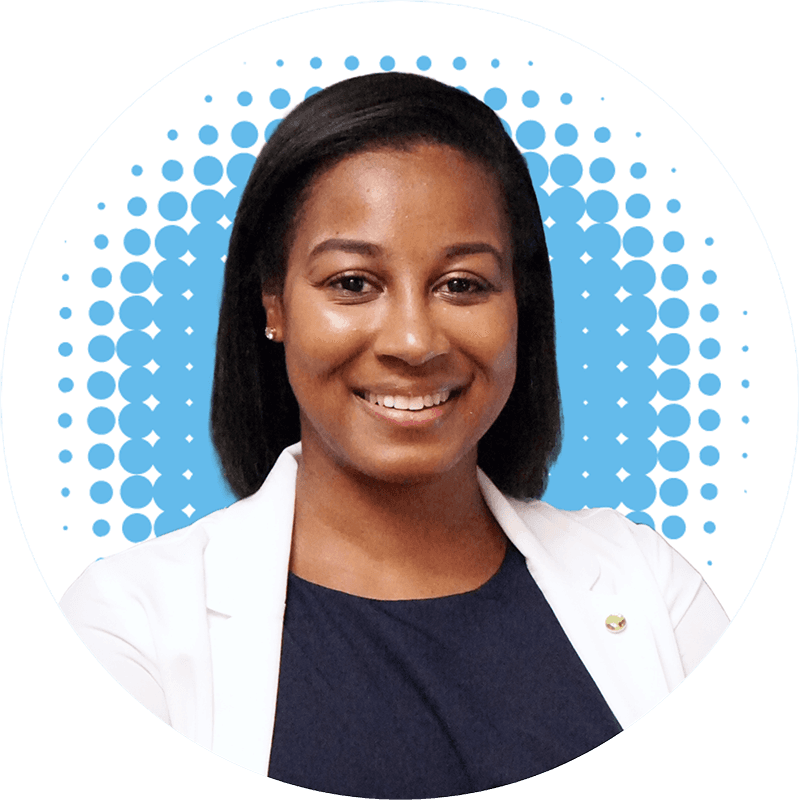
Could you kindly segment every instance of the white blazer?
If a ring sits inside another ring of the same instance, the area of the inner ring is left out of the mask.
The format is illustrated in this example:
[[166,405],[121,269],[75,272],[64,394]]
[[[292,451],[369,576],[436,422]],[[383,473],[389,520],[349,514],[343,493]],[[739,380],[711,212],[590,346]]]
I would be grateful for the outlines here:
[[[60,607],[88,648],[125,689],[179,732],[230,761],[260,773],[267,774],[276,707],[299,444],[284,451],[258,492],[181,530],[141,544],[90,565],[64,595]],[[671,692],[706,654],[729,623],[725,613],[698,573],[658,534],[609,509],[564,512],[539,501],[524,502],[505,497],[479,469],[480,486],[488,506],[507,535],[525,557],[529,569],[573,645],[622,727],[628,727]],[[628,626],[620,633],[610,633],[604,622],[609,614],[623,614]]]

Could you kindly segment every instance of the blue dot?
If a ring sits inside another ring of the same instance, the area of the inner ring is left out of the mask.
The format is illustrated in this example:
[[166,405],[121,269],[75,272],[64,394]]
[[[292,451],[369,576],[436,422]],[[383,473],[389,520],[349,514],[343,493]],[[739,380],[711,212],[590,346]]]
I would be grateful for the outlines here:
[[703,273],[702,280],[707,284],[712,284],[716,282],[717,278],[716,273],[712,270],[708,270]]
[[598,190],[590,194],[586,202],[586,212],[592,220],[602,223],[608,222],[616,216],[619,207],[618,202],[614,194],[605,190]]
[[104,204],[106,203],[100,202],[97,204],[97,208],[101,210],[105,209],[106,205]]
[[66,357],[72,354],[73,348],[71,344],[67,342],[64,342],[59,345],[58,349],[59,355]]
[[680,400],[688,394],[691,383],[689,376],[681,370],[672,368],[664,371],[658,378],[657,386],[659,394],[666,399],[672,401]]
[[687,447],[681,442],[674,440],[669,440],[662,445],[658,452],[658,460],[662,467],[667,470],[672,472],[676,472],[685,468],[689,461],[689,452]]
[[99,288],[106,288],[111,282],[111,272],[107,269],[102,267],[94,270],[92,274],[92,283]]
[[742,458],[748,458],[748,454],[747,453],[743,453],[742,456]]
[[92,374],[87,381],[87,388],[91,396],[96,399],[107,399],[115,392],[116,384],[114,377],[107,372],[103,371],[99,371]]
[[626,202],[626,212],[632,217],[640,219],[646,216],[650,210],[650,202],[648,198],[641,194],[635,194],[630,196]]
[[62,319],[68,319],[72,316],[72,312],[70,308],[66,307],[62,307],[59,313]]
[[90,448],[88,458],[90,465],[95,469],[100,470],[108,468],[115,461],[115,454],[113,449],[106,444],[96,444]]
[[122,484],[120,491],[121,498],[126,505],[132,508],[143,508],[151,502],[153,497],[153,488],[151,483],[144,477],[140,475],[135,475],[126,479]]
[[527,120],[519,125],[516,132],[516,138],[521,148],[531,150],[538,148],[545,141],[545,131],[543,127],[539,122],[532,120]]
[[89,310],[89,316],[91,320],[95,325],[102,326],[109,324],[113,320],[114,314],[114,310],[110,303],[103,301],[98,301],[93,303]]
[[162,174],[165,179],[173,182],[179,180],[183,174],[183,167],[181,163],[175,160],[169,160],[162,165]]
[[62,281],[68,281],[69,279],[69,275],[67,274],[63,274],[62,277]]
[[589,171],[593,180],[599,183],[607,183],[614,177],[615,169],[613,162],[605,157],[596,159],[591,163]]
[[572,95],[569,93],[563,93],[560,98],[561,103],[565,105],[571,104],[573,99]]
[[716,527],[715,523],[709,521],[705,523],[703,527],[705,532],[709,533],[713,533],[716,529]]
[[659,318],[664,325],[670,328],[677,328],[681,327],[687,322],[689,315],[688,305],[678,298],[669,298],[660,305],[658,313]]
[[685,483],[681,480],[676,478],[670,478],[663,482],[660,487],[659,493],[662,500],[665,504],[671,507],[675,507],[683,504],[688,496],[688,490]]
[[359,59],[356,57],[351,55],[345,59],[344,65],[347,69],[352,71],[358,68],[359,64]]
[[639,258],[645,256],[652,250],[653,244],[653,237],[649,230],[640,226],[635,226],[626,231],[623,237],[622,243],[625,250],[629,255]]
[[684,520],[680,517],[673,515],[666,518],[662,524],[662,531],[665,536],[672,540],[680,538],[686,532],[686,525]]
[[689,429],[691,420],[689,412],[683,406],[675,404],[670,404],[663,407],[658,413],[658,427],[666,436],[673,437],[681,436]]
[[747,379],[743,380],[741,385],[745,388],[749,388],[750,384],[749,380],[745,380]]
[[600,143],[604,143],[610,140],[611,135],[610,130],[606,127],[600,127],[595,130],[594,134],[594,138]]
[[712,446],[706,446],[701,449],[700,454],[701,463],[707,466],[712,466],[718,463],[720,456],[718,449]]
[[713,245],[714,241],[715,240],[711,237],[709,237],[705,239],[705,244],[708,246]]
[[87,424],[91,431],[99,435],[104,435],[110,432],[114,428],[116,421],[114,413],[108,407],[99,406],[91,410],[87,418]]
[[[239,153],[231,158],[227,165],[227,173],[228,177],[234,185],[243,187],[249,177],[256,160],[256,157],[251,153]],[[230,220],[234,218],[229,215]],[[269,126],[267,130],[269,133]]]
[[570,146],[576,142],[578,137],[577,129],[572,124],[565,123],[557,127],[555,134],[556,141],[563,146]]
[[202,184],[206,186],[214,185],[222,178],[224,171],[223,165],[218,159],[211,156],[206,156],[201,158],[195,163],[194,170],[195,178]]
[[171,221],[176,221],[182,218],[186,214],[188,207],[187,201],[183,195],[177,192],[168,192],[161,197],[158,204],[159,213],[165,219]]
[[556,157],[552,162],[550,166],[550,175],[554,182],[562,186],[572,186],[580,180],[583,172],[583,168],[579,159],[570,154],[563,154]]
[[150,535],[152,528],[151,522],[147,516],[138,513],[127,516],[122,525],[123,534],[127,540],[136,543],[146,540]]
[[130,293],[140,293],[145,291],[152,283],[152,274],[149,268],[144,264],[140,262],[131,262],[123,268],[120,277],[123,287]]
[[641,136],[641,132],[636,132],[635,134],[636,138],[640,138]]
[[717,497],[718,491],[717,487],[714,484],[708,483],[701,486],[701,496],[705,499],[709,500],[713,499]]
[[64,525],[62,529],[64,530],[68,530],[68,526],[66,525]]
[[663,285],[668,289],[672,291],[678,291],[686,286],[688,279],[688,274],[686,270],[683,266],[676,264],[671,264],[664,269],[661,276]]
[[142,439],[136,438],[128,441],[120,448],[119,457],[120,465],[128,472],[132,474],[140,474],[148,471],[153,465],[153,460],[154,448],[146,441]]
[[200,140],[203,144],[209,145],[215,143],[218,138],[218,130],[213,126],[209,125],[205,125],[201,127],[198,135]]
[[711,409],[705,409],[699,416],[699,424],[702,429],[706,431],[712,431],[718,429],[720,422],[720,415],[715,411]]
[[130,229],[125,235],[123,240],[123,244],[127,252],[136,256],[144,254],[150,247],[151,241],[149,236],[143,229]]
[[66,428],[72,425],[72,417],[66,413],[62,413],[58,418],[58,423],[62,428]]
[[95,246],[99,249],[105,249],[108,245],[109,241],[107,237],[101,234],[95,237],[94,242]]
[[702,356],[707,359],[713,359],[717,357],[721,350],[719,342],[711,337],[702,341],[699,349]]
[[748,416],[744,416],[742,417],[742,421],[744,424],[748,424],[750,420]]
[[688,340],[679,334],[672,333],[663,337],[658,344],[658,356],[664,363],[672,366],[676,366],[686,361],[690,352],[690,346]]
[[131,330],[140,330],[148,327],[153,320],[153,306],[147,298],[140,296],[133,296],[125,299],[121,305],[119,311],[119,316],[121,321],[125,327]]
[[120,411],[119,420],[119,425],[120,429],[125,435],[131,439],[138,439],[148,435],[153,429],[153,413],[149,407],[143,403],[129,403]]
[[63,497],[67,497],[70,495],[70,491],[67,487],[63,488],[62,487],[61,494]]
[[670,252],[678,252],[684,247],[684,238],[678,231],[671,231],[664,236],[663,240],[663,244],[666,250]]
[[749,350],[749,346],[746,345],[742,347],[742,351],[744,352],[748,352]]
[[127,209],[130,214],[134,216],[142,216],[145,212],[147,208],[147,202],[142,198],[137,196],[128,200]]
[[132,174],[135,176],[140,176],[143,172],[143,171],[142,167],[138,165],[134,165],[131,170]]
[[535,187],[541,187],[549,175],[549,167],[546,160],[540,154],[532,152],[527,152],[522,155],[527,164],[531,179]]
[[258,130],[253,123],[247,121],[243,121],[236,124],[232,130],[231,137],[233,141],[238,147],[245,148],[250,147],[256,143],[258,139]]
[[277,66],[281,67],[285,64],[284,63],[283,59],[278,59],[276,62]]
[[712,396],[719,392],[721,385],[719,377],[715,374],[707,373],[700,378],[698,385],[703,395]]
[[68,450],[62,450],[59,454],[59,460],[63,463],[67,463],[72,460],[72,453]]
[[106,535],[110,532],[110,527],[109,523],[105,520],[100,519],[94,522],[92,529],[93,533],[98,537],[102,537]]
[[203,190],[195,195],[192,201],[191,208],[192,214],[198,222],[217,222],[225,213],[225,199],[222,194],[214,190]]
[[630,169],[630,173],[634,178],[639,179],[645,176],[647,170],[645,165],[641,162],[637,162],[632,165]]
[[89,355],[94,361],[101,362],[107,362],[113,357],[115,350],[115,346],[113,341],[108,336],[100,335],[92,338],[89,343],[88,348]]
[[58,386],[59,390],[63,393],[67,393],[71,391],[74,387],[74,383],[71,379],[67,378],[63,378],[59,381]]
[[707,561],[707,565],[711,566],[713,561],[709,560]]
[[491,65],[494,69],[495,68],[499,67],[500,63],[500,61],[496,58],[491,61]]
[[117,345],[117,353],[120,360],[128,366],[143,366],[152,360],[153,341],[149,335],[141,331],[128,331],[119,338]]
[[385,56],[381,58],[379,63],[382,70],[386,71],[390,71],[394,69],[395,65],[395,59],[390,56]]
[[532,90],[528,90],[523,94],[522,99],[523,104],[528,108],[532,108],[538,105],[540,99],[538,93]]
[[466,66],[466,60],[462,57],[458,57],[453,60],[453,67],[457,70],[463,70]]
[[90,497],[95,503],[102,504],[108,503],[111,499],[113,495],[113,490],[109,483],[102,481],[97,481],[90,488]]
[[507,103],[507,95],[502,89],[494,87],[488,90],[484,96],[484,102],[491,108],[496,111],[502,109]]
[[717,307],[713,304],[705,304],[701,309],[701,317],[704,321],[708,322],[712,322],[716,320],[719,315],[719,311]]
[[207,95],[203,98],[206,103],[210,103],[212,100],[213,99],[211,95]]
[[[316,86],[308,89],[304,95],[304,99],[308,98],[322,90],[320,86]],[[269,137],[265,132],[265,138],[269,138]]]
[[175,141],[178,137],[178,132],[173,129],[169,131],[167,135],[169,139]]
[[667,210],[672,213],[676,213],[680,210],[681,206],[680,202],[676,199],[672,199],[667,202]]
[[310,65],[314,70],[319,69],[322,65],[322,60],[318,57],[313,57],[310,61]]

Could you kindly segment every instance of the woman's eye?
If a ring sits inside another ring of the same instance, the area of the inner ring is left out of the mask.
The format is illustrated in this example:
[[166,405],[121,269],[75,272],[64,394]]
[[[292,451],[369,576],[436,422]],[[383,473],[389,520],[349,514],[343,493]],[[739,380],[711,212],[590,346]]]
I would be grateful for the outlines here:
[[338,279],[332,283],[332,286],[340,288],[346,292],[354,294],[362,294],[368,286],[366,279],[360,276],[345,276]]
[[456,295],[463,294],[476,294],[486,290],[487,288],[485,285],[474,279],[465,277],[456,277],[448,279],[444,286],[447,293]]

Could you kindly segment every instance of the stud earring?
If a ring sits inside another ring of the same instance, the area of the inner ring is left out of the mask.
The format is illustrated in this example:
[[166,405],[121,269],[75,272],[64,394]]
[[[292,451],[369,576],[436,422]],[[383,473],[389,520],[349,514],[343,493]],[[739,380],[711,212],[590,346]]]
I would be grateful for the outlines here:
[[267,339],[271,341],[275,339],[277,332],[276,328],[269,326],[265,327],[265,335]]

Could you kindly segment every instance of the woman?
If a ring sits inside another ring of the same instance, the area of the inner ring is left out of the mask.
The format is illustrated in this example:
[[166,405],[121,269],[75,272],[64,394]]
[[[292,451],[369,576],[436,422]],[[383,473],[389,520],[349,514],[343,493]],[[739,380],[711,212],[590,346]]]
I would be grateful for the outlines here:
[[419,76],[388,73],[347,80],[309,98],[289,115],[262,150],[243,195],[231,238],[220,317],[212,408],[212,435],[226,478],[241,501],[184,529],[94,564],[69,589],[61,605],[88,646],[127,689],[177,730],[234,762],[296,785],[354,796],[432,797],[476,791],[520,780],[574,758],[628,726],[680,683],[724,631],[728,619],[700,576],[656,534],[610,510],[558,511],[539,501],[561,441],[551,277],[542,223],[525,163],[493,112],[465,93]]

